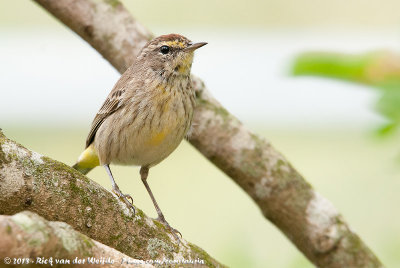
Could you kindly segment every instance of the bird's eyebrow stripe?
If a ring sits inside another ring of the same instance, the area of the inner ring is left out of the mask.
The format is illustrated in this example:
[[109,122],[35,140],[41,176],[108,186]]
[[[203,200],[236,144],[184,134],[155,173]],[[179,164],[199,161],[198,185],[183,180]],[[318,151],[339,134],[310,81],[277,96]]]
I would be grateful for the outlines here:
[[166,45],[173,47],[178,47],[183,48],[187,45],[184,42],[175,40],[173,41],[169,41],[165,42],[165,46]]

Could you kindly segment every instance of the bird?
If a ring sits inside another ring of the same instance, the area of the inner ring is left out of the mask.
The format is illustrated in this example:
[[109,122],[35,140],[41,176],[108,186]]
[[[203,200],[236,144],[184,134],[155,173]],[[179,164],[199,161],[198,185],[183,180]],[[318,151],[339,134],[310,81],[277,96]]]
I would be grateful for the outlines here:
[[106,171],[111,182],[113,192],[135,213],[132,196],[121,192],[111,172],[110,164],[140,166],[140,176],[158,214],[157,220],[170,229],[176,238],[180,232],[170,226],[166,220],[148,184],[147,180],[150,168],[158,164],[172,153],[186,136],[191,128],[196,101],[191,79],[191,68],[195,50],[207,44],[203,42],[194,43],[184,36],[177,34],[167,34],[155,38],[147,43],[142,49],[130,67],[125,71],[112,89],[94,118],[86,142],[85,149],[72,167],[85,175],[96,166],[103,166]]

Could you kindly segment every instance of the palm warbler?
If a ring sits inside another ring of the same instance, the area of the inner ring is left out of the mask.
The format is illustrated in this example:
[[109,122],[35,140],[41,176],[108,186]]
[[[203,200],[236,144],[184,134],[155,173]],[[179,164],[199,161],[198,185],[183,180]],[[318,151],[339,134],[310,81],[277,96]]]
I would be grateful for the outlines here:
[[93,120],[90,131],[86,140],[86,148],[80,156],[77,163],[72,167],[85,174],[98,165],[104,166],[111,180],[113,192],[135,212],[133,205],[128,199],[132,200],[132,196],[122,194],[112,175],[109,164],[113,163],[117,164],[141,166],[140,173],[142,181],[147,190],[158,213],[158,220],[175,232],[179,232],[169,226],[158,205],[147,182],[149,168],[159,163],[173,152],[184,138],[191,126],[195,102],[195,94],[191,84],[190,73],[195,50],[207,44],[206,42],[194,43],[179,34],[171,34],[158,37],[146,44],[139,54],[134,62],[124,73],[111,91]]

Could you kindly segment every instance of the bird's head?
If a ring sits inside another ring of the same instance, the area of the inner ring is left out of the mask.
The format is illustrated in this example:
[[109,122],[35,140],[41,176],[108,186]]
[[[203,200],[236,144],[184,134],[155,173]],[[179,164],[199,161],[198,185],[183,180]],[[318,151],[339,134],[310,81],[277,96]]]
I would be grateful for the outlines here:
[[199,48],[207,44],[206,42],[193,43],[184,36],[176,34],[169,34],[157,37],[146,44],[139,55],[138,59],[144,64],[145,64],[153,70],[161,75],[189,75],[193,59],[194,51]]

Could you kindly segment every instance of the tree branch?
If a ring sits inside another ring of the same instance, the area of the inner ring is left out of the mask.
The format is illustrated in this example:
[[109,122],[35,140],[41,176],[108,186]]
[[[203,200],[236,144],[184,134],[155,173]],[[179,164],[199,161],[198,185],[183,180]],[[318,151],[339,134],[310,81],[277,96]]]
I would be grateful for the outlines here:
[[[351,231],[346,223],[330,202],[315,192],[312,188],[281,154],[274,149],[267,141],[258,137],[245,128],[240,122],[220,105],[210,94],[200,79],[194,77],[193,82],[198,98],[198,106],[195,112],[195,120],[196,128],[190,139],[191,143],[212,162],[228,175],[251,196],[266,217],[273,223],[315,264],[320,267],[381,267],[380,262],[355,233]],[[132,18],[120,2],[116,0],[95,1],[91,0],[34,0],[67,25],[95,48],[116,68],[122,73],[132,62],[145,42],[153,35]]]
[[132,264],[140,264],[145,268],[155,267],[152,265],[143,263],[141,260],[134,259],[88,237],[76,231],[69,225],[63,222],[50,222],[32,212],[26,211],[10,216],[0,215],[0,248],[0,259],[5,262],[9,260],[11,265],[20,264],[29,264],[24,267],[35,267],[47,264],[46,266],[58,266],[61,264],[85,264],[85,267],[97,267],[101,265],[107,264],[107,267],[119,267],[124,268],[132,267]]
[[168,229],[158,222],[149,218],[138,208],[135,216],[117,197],[69,166],[33,152],[6,138],[0,130],[0,214],[11,215],[26,210],[30,210],[51,221],[62,221],[69,224],[76,230],[135,259],[144,260],[158,259],[181,260],[203,260],[207,266],[216,267],[222,266],[201,249],[182,239],[179,246]]

